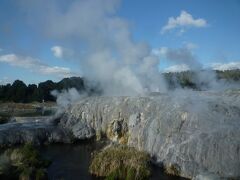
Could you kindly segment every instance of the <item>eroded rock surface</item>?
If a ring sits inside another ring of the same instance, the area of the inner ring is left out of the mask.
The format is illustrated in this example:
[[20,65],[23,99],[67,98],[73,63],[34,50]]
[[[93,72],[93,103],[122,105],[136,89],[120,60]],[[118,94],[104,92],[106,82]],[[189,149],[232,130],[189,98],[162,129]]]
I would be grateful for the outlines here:
[[201,179],[214,177],[216,180],[218,177],[229,178],[240,178],[240,172],[240,91],[219,93],[209,92],[188,92],[184,91],[170,94],[158,94],[153,96],[135,97],[92,97],[84,98],[77,102],[71,105],[59,119],[52,118],[43,120],[37,120],[16,122],[0,125],[0,146],[9,146],[28,142],[32,142],[36,144],[60,142],[69,143],[73,140],[80,140],[94,138],[99,139],[104,136],[115,142],[132,146],[140,150],[147,151],[153,158],[155,162],[160,165],[164,165],[169,172],[190,178]]
[[154,157],[156,163],[161,164],[167,167],[171,167],[173,172],[179,173],[185,177],[199,177],[203,174],[210,173],[220,177],[240,177],[240,96],[239,92],[212,93],[210,92],[182,92],[171,94],[164,94],[156,96],[136,97],[97,97],[85,98],[69,107],[60,121],[60,126],[73,132],[75,138],[98,136],[104,134],[113,141],[124,143],[137,149],[146,151]]
[[41,122],[41,119],[40,122],[30,121],[31,122],[19,123],[8,123],[1,125],[0,126],[0,147],[5,147],[19,144],[30,143],[30,142],[34,144],[55,143],[59,143],[57,142],[66,143],[71,142],[71,138],[66,130],[60,128],[53,123],[49,122]]

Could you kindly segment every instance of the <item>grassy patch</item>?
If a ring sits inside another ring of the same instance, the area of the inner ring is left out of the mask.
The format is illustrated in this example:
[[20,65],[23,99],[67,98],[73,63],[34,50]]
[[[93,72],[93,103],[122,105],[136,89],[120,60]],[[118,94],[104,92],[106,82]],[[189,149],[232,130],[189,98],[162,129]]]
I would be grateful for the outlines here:
[[118,179],[124,179],[131,180],[135,179],[139,180],[146,179],[150,176],[150,165],[149,167],[150,157],[146,153],[138,151],[133,148],[128,147],[124,146],[112,146],[102,150],[101,152],[93,154],[93,158],[90,167],[90,173],[91,173],[96,176],[101,177],[107,177],[105,178],[109,180]]
[[50,162],[42,159],[37,149],[36,149],[30,144],[25,144],[25,145],[19,148],[6,150],[3,154],[0,159],[0,176],[9,178],[9,174],[10,175],[14,173],[15,174],[15,178],[24,179],[46,179],[46,168],[49,166]]

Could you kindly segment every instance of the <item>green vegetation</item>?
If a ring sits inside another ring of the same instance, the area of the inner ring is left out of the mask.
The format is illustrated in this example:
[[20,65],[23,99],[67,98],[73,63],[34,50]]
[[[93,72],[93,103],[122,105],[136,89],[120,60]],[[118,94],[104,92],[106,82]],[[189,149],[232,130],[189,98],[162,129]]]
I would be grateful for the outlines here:
[[19,148],[6,150],[0,157],[0,178],[12,178],[16,179],[18,178],[22,180],[29,179],[46,179],[47,175],[46,168],[49,166],[50,162],[42,159],[38,151],[30,144],[25,144],[25,145]]
[[220,71],[216,71],[217,77],[220,79],[225,79],[229,81],[240,81],[240,70],[236,69],[237,70],[232,70]]
[[5,102],[11,101],[14,102],[20,102],[24,103],[37,101],[40,102],[44,99],[46,101],[55,101],[55,97],[51,95],[51,91],[54,90],[61,90],[65,89],[74,88],[73,87],[80,91],[84,91],[84,83],[82,78],[78,77],[73,77],[69,78],[65,78],[59,82],[56,83],[50,80],[43,82],[39,83],[38,86],[34,84],[29,84],[28,86],[22,81],[18,80],[14,81],[12,85],[10,84],[4,85],[0,85],[0,101]]
[[[208,87],[208,82],[203,82],[199,81],[198,77],[196,72],[190,71],[186,71],[184,72],[168,73],[164,73],[164,76],[169,89],[174,89],[179,87],[184,88],[188,88],[197,90],[201,90],[201,89],[203,86]],[[216,80],[223,80],[227,82],[238,83],[240,83],[240,70],[238,69],[234,70],[218,71],[214,71],[209,73],[215,76],[216,76]]]
[[164,76],[166,80],[167,84],[169,88],[170,89],[174,89],[180,87],[185,88],[198,89],[197,84],[196,85],[195,81],[197,78],[195,73],[194,72],[186,71],[184,72],[169,73],[165,73]]
[[124,146],[117,146],[115,145],[102,150],[101,152],[93,154],[93,158],[90,167],[90,173],[91,173],[96,176],[100,177],[104,177],[108,180],[122,179],[133,180],[138,180],[147,179],[150,175],[150,165],[149,167],[150,157],[146,153],[138,151],[133,148],[128,147]]

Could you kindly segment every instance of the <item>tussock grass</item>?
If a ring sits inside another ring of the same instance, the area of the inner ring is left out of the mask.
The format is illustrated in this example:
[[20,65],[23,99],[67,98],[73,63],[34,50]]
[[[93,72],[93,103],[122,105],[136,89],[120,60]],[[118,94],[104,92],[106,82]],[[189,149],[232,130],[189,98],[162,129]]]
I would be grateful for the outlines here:
[[165,166],[164,168],[164,172],[167,174],[176,176],[180,176],[181,173],[180,168],[180,167],[174,164],[170,164],[169,166]]
[[147,179],[150,175],[150,168],[149,164],[150,160],[150,156],[144,152],[141,152],[129,147],[123,146],[115,146],[117,145],[106,148],[99,152],[94,154],[93,157],[91,164],[89,169],[91,174],[95,175],[99,177],[107,177],[105,178],[109,180],[112,179],[117,179],[138,180]]

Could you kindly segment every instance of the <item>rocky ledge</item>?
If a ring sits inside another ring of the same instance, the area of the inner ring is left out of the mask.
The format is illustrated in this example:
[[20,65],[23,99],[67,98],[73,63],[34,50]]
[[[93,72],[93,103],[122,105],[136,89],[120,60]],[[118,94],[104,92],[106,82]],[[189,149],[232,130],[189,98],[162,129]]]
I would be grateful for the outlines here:
[[7,147],[20,144],[28,143],[30,142],[34,144],[38,144],[61,143],[68,143],[72,141],[72,139],[68,132],[55,124],[54,121],[49,122],[45,121],[45,117],[44,116],[42,120],[39,116],[37,121],[33,118],[35,120],[30,120],[26,122],[16,122],[8,123],[0,125],[0,147]]
[[90,138],[94,136],[98,139],[102,137],[106,137],[111,140],[119,143],[128,145],[147,152],[153,157],[154,162],[165,167],[171,173],[190,178],[201,179],[205,177],[240,178],[240,133],[239,129],[240,125],[240,96],[239,92],[212,93],[210,92],[178,92],[180,93],[158,95],[142,97],[97,97],[85,98],[74,104],[66,110],[60,121],[59,125],[65,129],[71,131],[74,137],[79,139]]
[[27,142],[42,143],[65,142],[72,142],[72,140],[80,140],[94,138],[99,139],[106,137],[112,141],[134,147],[139,150],[148,152],[152,157],[154,163],[164,167],[170,172],[185,177],[199,179],[204,179],[207,175],[210,179],[217,178],[240,178],[240,133],[239,129],[240,125],[240,92],[234,92],[217,93],[209,92],[176,92],[172,94],[155,94],[151,96],[137,97],[90,97],[82,99],[68,107],[58,120],[52,120],[44,122],[10,123],[0,126],[0,145],[3,146],[17,144]]

